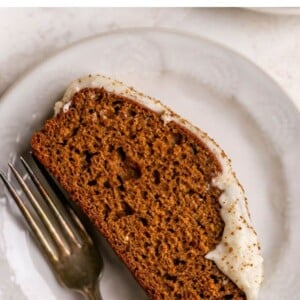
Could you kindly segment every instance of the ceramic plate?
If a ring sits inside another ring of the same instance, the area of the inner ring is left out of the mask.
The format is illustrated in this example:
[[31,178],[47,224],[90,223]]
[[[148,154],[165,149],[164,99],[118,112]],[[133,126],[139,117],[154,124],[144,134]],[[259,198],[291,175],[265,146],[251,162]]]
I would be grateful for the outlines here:
[[[265,264],[265,280],[258,298],[266,300],[299,299],[300,291],[300,262],[299,257],[300,231],[300,181],[300,123],[299,112],[279,87],[257,67],[236,53],[219,45],[195,36],[171,31],[146,29],[133,29],[107,33],[78,43],[48,59],[28,73],[8,90],[0,102],[1,169],[7,171],[7,161],[13,161],[16,155],[28,147],[31,134],[40,127],[43,120],[52,113],[53,104],[63,93],[69,81],[91,73],[101,73],[120,80],[148,94],[161,100],[175,111],[209,133],[220,145],[232,159],[233,167],[245,189],[253,221],[260,237]],[[5,192],[1,184],[0,215],[0,299],[32,300],[81,299],[60,287],[36,247],[12,200],[5,197]],[[128,272],[105,243],[101,241],[105,267],[100,287],[105,300],[119,300],[146,299],[145,295]]]
[[248,9],[261,13],[273,14],[284,15],[300,15],[300,8],[290,7],[250,7],[246,9]]

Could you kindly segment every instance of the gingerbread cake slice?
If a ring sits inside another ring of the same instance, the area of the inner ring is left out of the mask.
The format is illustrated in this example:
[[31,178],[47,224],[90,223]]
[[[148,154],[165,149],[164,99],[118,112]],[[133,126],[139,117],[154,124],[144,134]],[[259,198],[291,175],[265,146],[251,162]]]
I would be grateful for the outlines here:
[[119,82],[103,76],[97,75],[77,80],[70,85],[61,101],[55,104],[55,114],[32,138],[32,152],[57,180],[105,238],[148,294],[150,299],[158,300],[239,299],[255,300],[263,277],[261,254],[256,233],[252,226],[243,189],[237,180],[226,155],[208,135],[180,117],[158,101],[146,96]]

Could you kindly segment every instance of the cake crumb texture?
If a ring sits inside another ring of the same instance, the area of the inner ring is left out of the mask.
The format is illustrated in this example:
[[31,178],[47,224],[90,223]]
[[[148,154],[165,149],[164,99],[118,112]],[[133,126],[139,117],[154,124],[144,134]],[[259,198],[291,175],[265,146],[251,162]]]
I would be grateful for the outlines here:
[[218,200],[223,192],[212,184],[213,180],[222,170],[220,164],[208,147],[186,129],[173,121],[165,123],[159,114],[125,97],[108,92],[102,88],[84,88],[74,95],[67,111],[58,113],[55,117],[47,121],[43,129],[35,134],[32,139],[32,150],[37,159],[53,174],[75,203],[80,207],[110,244],[151,298],[155,300],[242,299],[246,299],[245,294],[226,276],[219,270],[214,262],[203,257],[220,243],[224,228],[224,223],[220,214],[221,207]]

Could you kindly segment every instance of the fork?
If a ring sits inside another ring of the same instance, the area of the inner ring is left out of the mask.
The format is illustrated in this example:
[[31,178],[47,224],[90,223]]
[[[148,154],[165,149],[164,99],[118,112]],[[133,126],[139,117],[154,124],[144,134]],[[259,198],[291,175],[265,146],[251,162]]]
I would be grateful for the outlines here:
[[28,199],[36,215],[27,206],[4,174],[0,171],[0,176],[7,189],[15,201],[22,214],[25,218],[39,245],[45,257],[52,268],[59,283],[65,287],[76,291],[84,295],[86,299],[93,300],[101,300],[99,285],[99,277],[102,271],[103,266],[101,257],[96,248],[91,237],[87,232],[80,220],[71,207],[62,205],[54,192],[49,186],[42,183],[45,179],[40,172],[34,172],[31,166],[34,162],[33,158],[29,161],[21,156],[20,159],[24,167],[39,193],[39,197],[35,196],[31,188],[25,181],[15,166],[10,163],[8,165]]

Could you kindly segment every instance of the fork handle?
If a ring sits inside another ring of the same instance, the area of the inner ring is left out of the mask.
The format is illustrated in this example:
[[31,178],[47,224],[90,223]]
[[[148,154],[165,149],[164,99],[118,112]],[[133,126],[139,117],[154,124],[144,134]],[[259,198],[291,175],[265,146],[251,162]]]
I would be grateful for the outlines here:
[[98,284],[97,283],[94,287],[86,288],[83,292],[85,296],[86,300],[103,300],[101,295],[100,293],[100,289]]

